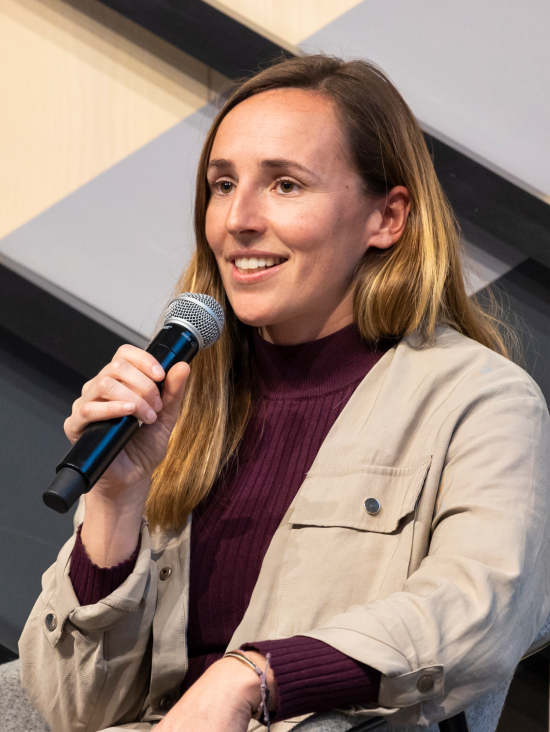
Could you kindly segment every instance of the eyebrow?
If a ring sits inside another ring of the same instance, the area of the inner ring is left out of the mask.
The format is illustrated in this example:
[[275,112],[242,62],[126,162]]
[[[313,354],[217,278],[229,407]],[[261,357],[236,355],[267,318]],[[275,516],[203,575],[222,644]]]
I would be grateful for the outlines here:
[[[296,161],[282,158],[275,158],[273,159],[267,159],[262,161],[261,166],[268,169],[289,170],[298,170],[315,179],[319,180],[319,176],[309,169]],[[224,159],[212,159],[208,165],[208,169],[214,168],[223,169],[233,168],[233,164],[230,160]]]
[[233,167],[231,161],[224,159],[214,159],[208,162],[208,169],[212,168],[216,168],[225,169]]

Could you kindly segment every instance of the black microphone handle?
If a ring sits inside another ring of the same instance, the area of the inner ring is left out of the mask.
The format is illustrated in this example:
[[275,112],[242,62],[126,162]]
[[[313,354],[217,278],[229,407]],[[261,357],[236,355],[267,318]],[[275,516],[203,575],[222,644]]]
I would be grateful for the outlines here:
[[[83,493],[88,492],[102,475],[139,427],[138,419],[132,415],[104,421],[89,423],[79,438],[56,468],[56,476],[43,495],[43,501],[47,506],[60,513],[66,513]],[[178,362],[190,362],[199,350],[199,345],[193,332],[179,323],[171,323],[164,326],[145,350],[156,358],[166,373]],[[164,381],[158,383],[161,392]]]

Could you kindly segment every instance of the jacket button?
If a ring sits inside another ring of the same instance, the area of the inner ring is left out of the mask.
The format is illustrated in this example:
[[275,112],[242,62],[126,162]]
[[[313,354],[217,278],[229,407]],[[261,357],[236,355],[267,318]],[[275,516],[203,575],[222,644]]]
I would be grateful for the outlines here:
[[373,515],[377,514],[380,510],[381,506],[378,500],[374,498],[367,498],[364,502],[363,506],[365,510],[369,515]]
[[55,614],[51,613],[45,617],[45,625],[47,629],[51,632],[55,630],[58,624],[57,616]]
[[433,676],[425,675],[420,677],[417,683],[417,688],[420,693],[425,694],[433,690],[435,683]]
[[161,581],[165,581],[171,576],[172,570],[170,567],[163,567],[160,571],[159,576]]
[[169,695],[164,695],[161,699],[159,703],[159,707],[163,710],[166,710],[170,708],[171,704],[171,699]]

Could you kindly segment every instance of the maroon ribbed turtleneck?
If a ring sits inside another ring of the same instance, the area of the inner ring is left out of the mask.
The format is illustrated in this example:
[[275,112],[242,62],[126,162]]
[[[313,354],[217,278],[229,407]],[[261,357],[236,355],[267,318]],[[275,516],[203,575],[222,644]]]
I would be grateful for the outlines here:
[[[359,336],[354,326],[349,326],[325,338],[295,346],[276,346],[254,335],[254,363],[260,376],[261,398],[252,416],[237,455],[206,499],[194,510],[192,522],[188,636],[189,668],[182,687],[183,692],[216,660],[220,658],[245,613],[269,544],[306,475],[324,439],[359,383],[382,355],[382,351],[373,351]],[[355,704],[371,703],[377,700],[380,674],[319,641],[302,636],[278,641],[267,641],[246,646],[270,653],[279,693],[278,719]],[[110,570],[96,570],[86,556],[78,537],[73,556],[72,580],[79,601],[96,602],[114,589],[133,567],[136,556],[111,571],[119,576],[114,587]]]

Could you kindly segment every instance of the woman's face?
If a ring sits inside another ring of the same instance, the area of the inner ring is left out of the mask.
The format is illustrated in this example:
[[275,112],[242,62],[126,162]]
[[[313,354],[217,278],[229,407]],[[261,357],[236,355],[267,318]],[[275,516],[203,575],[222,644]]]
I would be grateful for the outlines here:
[[224,118],[215,137],[208,168],[210,196],[206,217],[206,235],[217,261],[226,292],[236,314],[243,322],[261,328],[263,337],[275,343],[298,343],[325,336],[352,322],[353,277],[355,269],[369,245],[384,246],[379,240],[384,206],[364,194],[359,176],[346,160],[342,135],[331,99],[322,95],[295,89],[277,89],[251,97],[238,105]]

